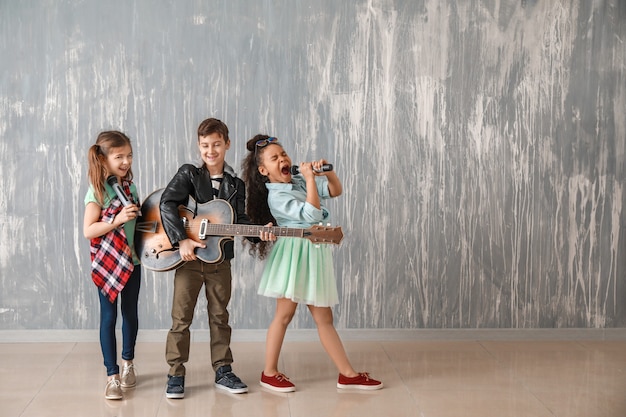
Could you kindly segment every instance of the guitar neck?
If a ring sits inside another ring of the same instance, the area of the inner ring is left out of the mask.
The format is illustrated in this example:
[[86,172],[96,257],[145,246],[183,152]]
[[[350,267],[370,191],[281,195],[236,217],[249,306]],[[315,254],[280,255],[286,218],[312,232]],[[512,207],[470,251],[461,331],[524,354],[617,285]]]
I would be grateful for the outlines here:
[[242,224],[217,224],[204,222],[200,224],[200,235],[215,236],[233,236],[254,237],[259,236],[260,231],[265,231],[273,233],[277,237],[305,237],[305,229],[271,226],[248,225]]

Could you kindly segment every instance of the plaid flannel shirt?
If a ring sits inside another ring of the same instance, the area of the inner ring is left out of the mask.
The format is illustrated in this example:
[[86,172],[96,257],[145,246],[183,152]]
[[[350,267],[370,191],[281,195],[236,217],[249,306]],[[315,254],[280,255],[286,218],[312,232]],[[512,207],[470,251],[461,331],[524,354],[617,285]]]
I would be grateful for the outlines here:
[[[92,279],[103,295],[107,296],[110,302],[113,303],[133,272],[134,267],[131,249],[128,244],[126,236],[123,227],[118,227],[102,236],[92,239],[90,244]],[[119,198],[114,198],[111,203],[107,208],[102,210],[101,218],[103,222],[112,223],[115,216],[119,213],[122,208],[122,204]]]

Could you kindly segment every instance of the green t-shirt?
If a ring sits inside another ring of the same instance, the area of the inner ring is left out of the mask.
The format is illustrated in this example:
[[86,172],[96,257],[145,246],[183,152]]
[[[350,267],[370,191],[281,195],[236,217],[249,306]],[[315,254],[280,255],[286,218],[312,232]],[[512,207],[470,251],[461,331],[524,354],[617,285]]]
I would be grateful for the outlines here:
[[[105,202],[104,207],[100,205],[95,196],[95,191],[91,183],[85,197],[84,202],[85,206],[90,203],[93,202],[102,208],[108,207],[111,203],[112,198],[116,197],[115,191],[113,189],[108,183],[105,183]],[[139,266],[140,260],[136,253],[134,245],[134,237],[135,233],[136,219],[126,222],[123,226],[132,255],[134,264]],[[139,201],[136,187],[134,183],[131,183],[130,190],[134,201]]]

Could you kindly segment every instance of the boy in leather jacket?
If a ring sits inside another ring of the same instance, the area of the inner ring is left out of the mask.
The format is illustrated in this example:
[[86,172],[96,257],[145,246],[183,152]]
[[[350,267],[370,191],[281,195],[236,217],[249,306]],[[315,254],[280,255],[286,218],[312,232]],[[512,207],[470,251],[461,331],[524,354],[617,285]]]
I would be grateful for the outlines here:
[[[215,386],[235,394],[248,392],[248,388],[233,372],[231,366],[233,359],[230,347],[231,331],[227,307],[231,297],[231,260],[234,255],[234,241],[228,238],[222,249],[223,259],[215,263],[206,263],[196,257],[195,249],[205,245],[188,238],[178,212],[180,205],[187,205],[190,195],[199,205],[215,198],[223,199],[231,205],[234,215],[233,223],[251,224],[245,212],[245,184],[225,161],[225,155],[230,146],[227,126],[220,120],[210,118],[203,121],[198,128],[198,147],[203,163],[199,168],[189,164],[182,165],[162,193],[160,209],[163,226],[172,245],[177,248],[184,264],[175,271],[173,300],[171,313],[172,326],[167,335],[166,348],[166,360],[170,366],[166,391],[166,398],[184,398],[185,363],[189,357],[191,325],[198,296],[203,284],[205,288],[210,332],[210,344],[212,365],[215,372]],[[251,237],[254,242],[260,239]]]

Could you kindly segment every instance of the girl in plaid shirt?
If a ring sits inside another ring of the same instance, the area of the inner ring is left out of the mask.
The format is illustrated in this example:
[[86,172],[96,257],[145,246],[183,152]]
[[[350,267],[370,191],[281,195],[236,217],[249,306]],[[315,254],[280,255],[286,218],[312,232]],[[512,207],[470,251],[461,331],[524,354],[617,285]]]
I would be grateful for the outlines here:
[[[139,201],[136,188],[132,181],[133,176],[131,168],[133,155],[130,140],[125,134],[117,131],[106,131],[99,134],[95,144],[91,146],[88,153],[89,165],[88,173],[90,184],[85,199],[84,235],[90,242],[92,279],[98,288],[100,307],[100,342],[108,378],[105,393],[105,399],[118,400],[123,398],[122,389],[136,386],[136,377],[133,364],[135,346],[138,329],[138,316],[137,307],[141,278],[140,262],[134,250],[134,238],[136,218],[139,214]],[[119,293],[121,301],[123,343],[122,348],[122,357],[123,363],[121,375],[117,360],[115,328],[117,317],[117,300]],[[112,176],[111,181],[121,186],[131,204],[124,206],[107,179]]]

